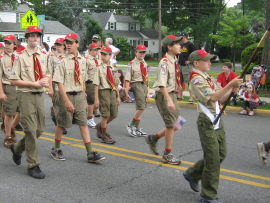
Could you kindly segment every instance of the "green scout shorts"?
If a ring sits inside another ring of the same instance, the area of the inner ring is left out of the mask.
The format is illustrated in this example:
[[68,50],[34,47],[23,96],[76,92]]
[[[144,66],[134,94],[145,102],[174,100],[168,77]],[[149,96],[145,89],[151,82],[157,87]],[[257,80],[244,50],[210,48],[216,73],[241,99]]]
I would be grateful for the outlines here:
[[7,97],[7,101],[4,101],[3,104],[3,109],[5,113],[7,116],[11,116],[15,115],[17,110],[18,110],[18,104],[17,97],[16,86],[13,86],[5,84],[3,86],[3,90]]
[[117,117],[118,113],[118,109],[116,97],[116,91],[114,91],[110,89],[102,89],[104,90],[99,90],[99,95],[100,107],[99,109],[102,116],[103,117]]
[[164,96],[161,92],[156,92],[155,99],[156,104],[159,110],[161,116],[164,122],[166,127],[173,127],[177,119],[180,115],[180,108],[177,102],[177,100],[175,95],[173,92],[169,93],[169,97],[170,96],[172,100],[175,105],[175,111],[173,111],[169,110],[167,105],[167,101]]
[[74,113],[71,113],[66,110],[65,104],[60,94],[60,92],[57,92],[55,101],[56,103],[56,109],[55,107],[56,112],[56,116],[57,124],[61,127],[67,128],[71,128],[73,123],[78,125],[81,126],[87,125],[86,107],[85,104],[85,97],[83,93],[78,91],[76,95],[70,95],[68,92],[67,95],[72,104],[74,105],[75,111]]
[[87,100],[87,104],[89,105],[93,105],[95,101],[95,85],[92,83],[86,83],[86,88]]
[[141,82],[136,82],[132,83],[132,86],[134,90],[135,94],[136,110],[142,110],[146,108],[147,106],[147,85],[145,83]]
[[180,66],[181,76],[181,81],[184,81],[185,83],[189,83],[190,79],[190,72],[192,72],[192,67],[190,66]]

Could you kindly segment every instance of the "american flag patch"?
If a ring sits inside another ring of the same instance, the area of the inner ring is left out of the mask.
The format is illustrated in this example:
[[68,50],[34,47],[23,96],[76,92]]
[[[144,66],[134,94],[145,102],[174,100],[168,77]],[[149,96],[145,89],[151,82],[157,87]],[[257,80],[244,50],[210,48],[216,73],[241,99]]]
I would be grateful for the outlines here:
[[199,81],[198,77],[197,79],[195,79],[193,83],[194,85],[198,83]]
[[162,64],[161,67],[161,68],[165,68],[163,69],[167,68],[167,65],[166,64]]

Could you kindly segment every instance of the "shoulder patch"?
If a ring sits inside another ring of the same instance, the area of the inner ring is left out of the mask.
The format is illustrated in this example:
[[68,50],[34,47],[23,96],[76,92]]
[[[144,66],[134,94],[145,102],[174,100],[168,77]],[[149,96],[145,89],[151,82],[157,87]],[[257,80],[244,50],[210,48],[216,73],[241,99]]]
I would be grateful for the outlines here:
[[167,68],[167,65],[166,64],[162,64],[161,67],[161,68],[165,68],[163,69]]
[[0,55],[0,59],[1,58],[4,56]]
[[194,85],[198,83],[199,81],[199,79],[197,77],[193,82]]

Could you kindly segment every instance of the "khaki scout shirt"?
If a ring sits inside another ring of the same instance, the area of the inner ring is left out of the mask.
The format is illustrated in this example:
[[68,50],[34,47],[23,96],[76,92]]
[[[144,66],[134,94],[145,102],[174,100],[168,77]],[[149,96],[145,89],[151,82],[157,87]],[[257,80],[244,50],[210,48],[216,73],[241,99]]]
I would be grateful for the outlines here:
[[98,62],[98,67],[101,63],[101,60],[90,55],[87,58],[87,76],[88,76],[87,80],[93,81],[94,80],[94,76],[97,69],[96,63],[95,62],[95,58]]
[[77,85],[75,82],[74,71],[75,73],[75,60],[72,59],[75,55],[67,53],[69,54],[66,54],[64,59],[61,60],[60,66],[55,68],[55,72],[53,78],[53,82],[61,83],[64,85],[66,92],[79,92],[83,91],[84,87],[84,82],[86,81],[87,77],[87,71],[86,58],[78,53],[78,56],[77,56],[79,64],[80,74],[80,84]]
[[48,69],[50,74],[53,75],[54,75],[54,71],[57,66],[59,67],[62,59],[66,56],[59,53],[55,53],[53,56],[49,56],[48,61]]
[[[2,83],[5,84],[9,84],[10,86],[10,82],[9,80],[13,64],[12,63],[12,55],[14,55],[14,57],[18,57],[18,53],[15,51],[12,53],[4,53],[3,57],[0,60],[1,61],[0,66],[0,78],[2,78]],[[15,63],[15,60],[14,61]]]
[[[21,80],[31,82],[36,82],[35,79],[34,64],[33,55],[34,53],[38,53],[37,57],[40,63],[42,70],[43,75],[47,76],[48,78],[50,75],[48,69],[48,60],[47,62],[48,56],[44,52],[43,53],[39,47],[36,52],[34,52],[27,46],[25,50],[15,57],[14,65],[13,65],[10,77],[10,80]],[[25,87],[17,86],[17,91],[20,92],[44,92],[44,88],[43,87],[39,88],[29,87]]]
[[[216,84],[215,79],[211,76],[210,76],[206,73],[201,71],[194,68],[193,71],[199,74],[195,76],[191,79],[189,86],[190,91],[194,94],[196,100],[202,104],[207,108],[213,113],[215,114],[216,112],[216,106],[214,101],[213,103],[210,99],[216,91],[218,88]],[[211,81],[214,86],[214,91],[211,87],[207,81],[207,79]],[[203,112],[199,105],[197,105],[197,109],[199,113],[203,113]]]
[[176,88],[176,82],[175,67],[175,63],[178,63],[177,58],[172,56],[167,53],[166,53],[165,57],[160,60],[157,73],[156,80],[153,86],[153,87],[155,90],[160,92],[160,86],[165,87],[166,87],[168,92],[171,92],[175,90]]
[[[99,89],[111,89],[111,87],[108,82],[107,75],[107,67],[108,65],[102,62],[101,63],[99,67],[98,67],[96,72],[95,73],[93,84],[99,86]],[[109,66],[112,67],[111,71],[116,87],[120,84],[120,80],[116,73],[113,73],[117,70],[112,66],[111,62]]]
[[[143,80],[141,71],[140,67],[140,63],[143,62],[144,64],[144,69],[145,67],[147,70],[148,65],[144,60],[141,61],[139,60],[135,57],[130,63],[129,61],[128,68],[126,73],[125,80],[126,80],[132,83],[135,82],[142,82]],[[147,75],[148,73],[148,69],[147,71],[146,69]]]

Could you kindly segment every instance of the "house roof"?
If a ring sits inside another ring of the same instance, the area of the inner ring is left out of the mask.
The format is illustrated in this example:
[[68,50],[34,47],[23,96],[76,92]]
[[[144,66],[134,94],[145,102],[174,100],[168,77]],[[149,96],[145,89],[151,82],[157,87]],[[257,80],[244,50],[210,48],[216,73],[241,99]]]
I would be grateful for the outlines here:
[[130,23],[134,22],[138,22],[130,16],[120,15],[114,15],[115,18],[117,22],[132,22]]
[[139,32],[151,39],[158,39],[159,36],[157,35],[159,34],[155,29],[141,28],[141,30]]
[[16,10],[11,9],[13,8],[7,7],[5,7],[7,8],[3,10],[3,12],[7,12],[18,13],[24,13],[28,11],[30,9],[26,3],[23,3],[19,5]]
[[[44,26],[45,34],[62,34],[64,35],[73,32],[73,31],[62,24],[58,21],[50,21],[46,20]],[[1,22],[0,22],[0,31],[11,32],[20,32],[24,31],[20,28],[20,23]]]
[[113,30],[103,30],[103,33],[110,33],[115,37],[123,37],[123,36],[127,38],[142,38],[142,37],[138,32],[134,31],[129,31]]
[[93,13],[92,12],[91,17],[97,21],[103,28],[106,26],[109,19],[112,14],[111,12],[106,12],[108,13]]

